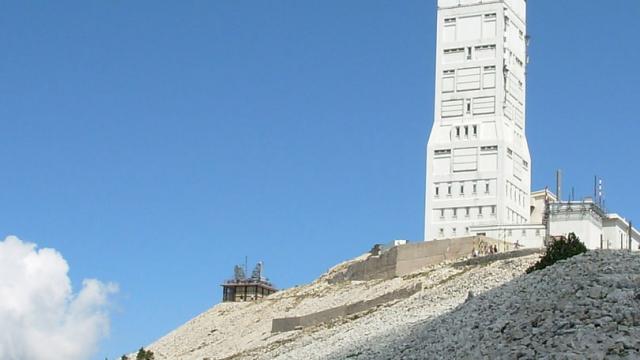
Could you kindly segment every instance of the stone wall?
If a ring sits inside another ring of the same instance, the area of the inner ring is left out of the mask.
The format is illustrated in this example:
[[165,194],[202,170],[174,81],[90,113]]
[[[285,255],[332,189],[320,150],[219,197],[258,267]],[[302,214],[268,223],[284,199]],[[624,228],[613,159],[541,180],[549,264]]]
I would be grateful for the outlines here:
[[447,260],[457,259],[470,256],[475,248],[482,254],[487,253],[490,246],[496,245],[500,251],[511,250],[512,244],[482,236],[472,236],[459,238],[410,243],[393,247],[377,256],[371,256],[364,260],[351,264],[343,271],[338,273],[328,280],[331,283],[354,280],[359,281],[366,281],[376,279],[387,279],[408,274],[426,266],[434,265]]
[[422,289],[422,284],[420,283],[408,288],[404,288],[393,291],[372,299],[344,305],[309,314],[303,316],[273,319],[272,324],[272,333],[289,331],[312,326],[330,321],[338,318],[347,316],[362,312],[375,307],[395,300],[407,298],[418,292]]

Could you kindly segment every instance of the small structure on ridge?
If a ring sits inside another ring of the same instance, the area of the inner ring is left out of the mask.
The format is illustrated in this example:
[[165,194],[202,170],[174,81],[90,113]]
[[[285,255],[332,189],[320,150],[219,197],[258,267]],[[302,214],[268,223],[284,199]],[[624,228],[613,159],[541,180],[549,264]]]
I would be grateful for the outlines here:
[[250,278],[247,278],[245,274],[245,269],[239,265],[234,266],[234,278],[226,281],[221,285],[223,288],[223,302],[235,302],[254,301],[265,297],[277,291],[273,284],[269,282],[267,278],[262,276],[263,268],[262,262],[258,262],[253,271]]

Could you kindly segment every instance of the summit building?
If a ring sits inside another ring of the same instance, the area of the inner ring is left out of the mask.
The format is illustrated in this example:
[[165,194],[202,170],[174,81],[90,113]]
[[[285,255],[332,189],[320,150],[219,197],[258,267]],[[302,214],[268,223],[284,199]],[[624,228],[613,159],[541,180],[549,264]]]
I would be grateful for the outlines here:
[[428,140],[425,225],[425,241],[493,233],[503,228],[516,228],[530,223],[531,189],[531,161],[525,131],[527,43],[526,28],[526,0],[438,0],[435,99],[433,126]]

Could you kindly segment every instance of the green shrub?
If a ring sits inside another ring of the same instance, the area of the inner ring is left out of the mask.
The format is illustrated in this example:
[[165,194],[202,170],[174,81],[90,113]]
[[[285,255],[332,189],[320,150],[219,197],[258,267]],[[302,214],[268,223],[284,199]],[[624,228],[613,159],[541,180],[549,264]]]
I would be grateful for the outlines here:
[[151,350],[145,350],[144,348],[140,348],[140,349],[137,354],[136,359],[137,360],[153,360],[155,359],[154,354]]
[[551,265],[560,260],[566,259],[587,251],[586,247],[574,233],[570,233],[566,239],[563,238],[555,241],[547,248],[546,252],[537,263],[533,265],[526,270],[526,273],[530,273],[534,271],[539,270]]

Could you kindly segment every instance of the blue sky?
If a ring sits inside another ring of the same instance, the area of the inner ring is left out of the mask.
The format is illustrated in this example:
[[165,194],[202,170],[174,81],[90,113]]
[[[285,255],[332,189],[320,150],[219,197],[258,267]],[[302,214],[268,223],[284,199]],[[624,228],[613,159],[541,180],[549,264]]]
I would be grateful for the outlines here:
[[[114,357],[155,340],[221,300],[219,283],[231,275],[235,263],[264,261],[267,275],[281,288],[308,282],[336,263],[367,251],[373,244],[398,239],[420,240],[423,227],[425,148],[433,114],[435,1],[336,1],[233,1],[5,1],[0,9],[0,135],[2,139],[0,189],[0,231],[61,251],[70,266],[70,275],[76,288],[84,277],[116,282],[121,290],[114,300],[111,336],[103,342],[96,358]],[[556,167],[565,170],[565,195],[573,184],[578,195],[590,195],[594,173],[604,177],[608,208],[640,223],[638,176],[640,120],[638,113],[640,2],[634,0],[602,1],[529,1],[530,64],[528,70],[527,135],[531,149],[534,189],[553,186]]]

